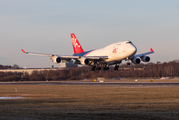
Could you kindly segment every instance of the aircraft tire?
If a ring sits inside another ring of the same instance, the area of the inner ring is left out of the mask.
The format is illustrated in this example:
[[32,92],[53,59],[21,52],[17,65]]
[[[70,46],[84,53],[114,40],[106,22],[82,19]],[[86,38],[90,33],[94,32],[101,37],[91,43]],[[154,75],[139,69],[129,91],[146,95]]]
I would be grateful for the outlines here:
[[101,67],[97,67],[97,70],[101,70]]
[[115,67],[114,70],[117,71],[118,71],[118,67]]
[[91,71],[95,71],[96,67],[97,66],[92,66]]

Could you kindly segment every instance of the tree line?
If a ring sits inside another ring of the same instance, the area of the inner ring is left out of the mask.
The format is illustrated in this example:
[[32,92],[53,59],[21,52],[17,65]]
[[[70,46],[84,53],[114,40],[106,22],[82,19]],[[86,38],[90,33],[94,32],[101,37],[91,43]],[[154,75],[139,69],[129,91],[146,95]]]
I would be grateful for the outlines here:
[[20,69],[20,67],[18,65],[14,64],[13,66],[9,65],[0,65],[0,69]]
[[0,72],[0,81],[46,81],[46,80],[51,81],[55,81],[74,80],[93,79],[97,78],[98,77],[112,78],[116,77],[135,78],[147,78],[145,77],[152,78],[171,77],[179,77],[179,60],[176,60],[168,62],[160,63],[161,62],[144,64],[134,65],[128,66],[124,64],[120,65],[120,67],[119,71],[114,71],[114,67],[109,67],[111,68],[107,71],[102,70],[98,71],[99,70],[93,71],[91,71],[91,67],[85,67],[87,66],[81,67],[69,68],[63,69],[51,70],[37,71],[33,71],[32,74],[28,74],[27,72],[21,73],[23,72]]

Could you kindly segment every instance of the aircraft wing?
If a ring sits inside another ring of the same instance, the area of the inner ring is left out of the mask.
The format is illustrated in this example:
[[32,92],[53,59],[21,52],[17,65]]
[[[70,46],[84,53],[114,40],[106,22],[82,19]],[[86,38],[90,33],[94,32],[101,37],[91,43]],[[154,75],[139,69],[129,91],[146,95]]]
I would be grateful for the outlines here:
[[86,58],[93,60],[95,60],[99,59],[100,61],[100,59],[105,60],[103,59],[108,59],[108,56],[69,56],[65,55],[67,56],[61,55],[50,54],[38,53],[30,52],[26,52],[22,49],[21,49],[23,53],[33,55],[46,56],[50,57],[57,56],[61,58],[63,60],[67,60],[68,61],[72,59],[79,59],[83,57]]
[[72,58],[70,59],[75,58],[79,58],[79,56],[66,56],[53,54],[49,54],[39,53],[30,52],[26,52],[22,49],[21,49],[23,53],[33,55],[45,56],[52,57],[54,56],[58,56],[62,58]]
[[136,55],[131,58],[133,58],[146,56],[146,55],[154,53],[153,49],[151,48],[150,47],[150,52],[148,52]]

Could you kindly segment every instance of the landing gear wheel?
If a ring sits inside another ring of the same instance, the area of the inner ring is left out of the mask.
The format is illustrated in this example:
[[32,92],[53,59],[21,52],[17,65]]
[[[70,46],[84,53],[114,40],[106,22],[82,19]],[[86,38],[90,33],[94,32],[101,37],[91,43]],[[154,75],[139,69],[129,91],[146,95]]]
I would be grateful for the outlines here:
[[115,71],[118,71],[118,68],[114,68]]
[[109,70],[109,67],[105,67],[102,69],[106,70]]
[[101,67],[98,67],[95,69],[100,70],[101,70]]
[[114,70],[117,71],[118,71],[119,65],[115,65]]
[[92,66],[91,71],[95,71],[96,67],[97,66]]

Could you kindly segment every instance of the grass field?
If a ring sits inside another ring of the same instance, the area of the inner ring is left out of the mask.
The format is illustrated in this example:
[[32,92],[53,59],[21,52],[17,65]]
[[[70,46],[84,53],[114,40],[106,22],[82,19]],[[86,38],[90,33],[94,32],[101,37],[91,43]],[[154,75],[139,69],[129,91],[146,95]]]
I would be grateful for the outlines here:
[[159,120],[157,119],[168,120],[172,120],[179,119],[179,87],[175,86],[142,87],[132,86],[97,86],[67,85],[0,85],[0,97],[25,97],[21,99],[16,99],[0,100],[0,120],[9,120],[14,119],[21,120],[35,120],[42,119],[46,120],[57,119],[70,120],[75,119],[79,120],[84,119],[108,120],[129,119],[133,120],[144,119]]

